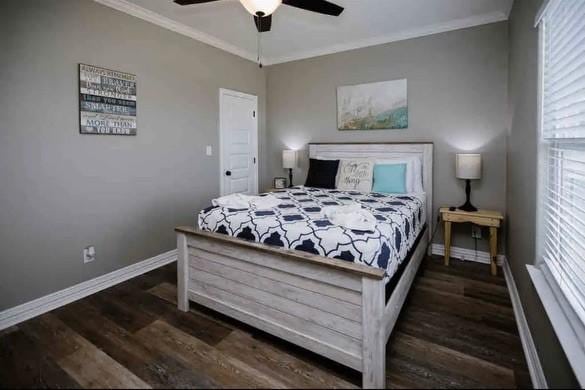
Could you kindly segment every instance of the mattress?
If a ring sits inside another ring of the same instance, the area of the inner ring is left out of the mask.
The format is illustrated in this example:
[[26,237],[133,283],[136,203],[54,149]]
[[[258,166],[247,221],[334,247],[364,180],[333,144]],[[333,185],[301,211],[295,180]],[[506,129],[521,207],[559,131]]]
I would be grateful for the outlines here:
[[[298,187],[271,193],[282,201],[279,206],[270,210],[234,209],[210,207],[201,211],[197,217],[199,229],[284,248],[297,250],[328,257],[375,267],[385,270],[387,282],[396,273],[400,266],[407,258],[426,222],[424,194],[389,195],[391,194],[350,192],[302,187]],[[373,213],[377,221],[375,229],[371,231],[356,231],[337,226],[321,217],[321,211],[324,206],[351,204],[356,202]]]

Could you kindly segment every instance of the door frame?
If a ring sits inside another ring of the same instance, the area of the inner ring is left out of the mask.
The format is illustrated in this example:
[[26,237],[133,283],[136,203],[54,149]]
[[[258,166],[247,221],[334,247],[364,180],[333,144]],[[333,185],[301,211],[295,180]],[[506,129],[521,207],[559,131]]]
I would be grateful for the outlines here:
[[220,88],[219,91],[219,169],[220,191],[220,196],[225,195],[224,176],[225,167],[224,166],[224,150],[225,144],[224,140],[225,136],[225,130],[223,126],[223,114],[224,98],[227,96],[236,97],[251,100],[254,104],[255,109],[254,124],[254,128],[252,132],[252,152],[253,156],[256,160],[254,166],[255,178],[252,190],[256,195],[259,191],[259,160],[258,156],[259,144],[258,146],[259,139],[258,116],[259,118],[258,105],[258,96],[224,88]]

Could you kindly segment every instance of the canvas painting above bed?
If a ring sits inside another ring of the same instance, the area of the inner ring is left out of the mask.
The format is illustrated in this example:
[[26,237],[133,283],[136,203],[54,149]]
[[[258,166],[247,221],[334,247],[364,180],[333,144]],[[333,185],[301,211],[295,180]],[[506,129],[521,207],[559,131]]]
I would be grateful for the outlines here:
[[404,129],[408,127],[407,80],[397,80],[338,87],[337,91],[338,109],[338,130],[363,130],[386,129]]

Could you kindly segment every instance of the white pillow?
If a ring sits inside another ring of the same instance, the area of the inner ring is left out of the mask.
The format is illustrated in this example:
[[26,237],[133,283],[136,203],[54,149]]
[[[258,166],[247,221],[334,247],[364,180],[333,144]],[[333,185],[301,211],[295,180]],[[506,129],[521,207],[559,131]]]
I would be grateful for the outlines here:
[[414,170],[413,177],[414,183],[413,192],[416,193],[423,193],[424,191],[423,182],[422,165],[422,161],[420,157],[413,157],[414,161]]
[[374,161],[370,160],[359,159],[355,160],[341,160],[339,166],[337,178],[337,189],[343,191],[348,191],[371,192],[373,181],[373,175]]
[[420,158],[416,156],[410,157],[401,157],[385,159],[376,160],[375,163],[378,164],[390,163],[391,164],[399,164],[403,163],[407,165],[406,174],[406,189],[407,193],[423,193],[424,191],[422,183],[422,163]]

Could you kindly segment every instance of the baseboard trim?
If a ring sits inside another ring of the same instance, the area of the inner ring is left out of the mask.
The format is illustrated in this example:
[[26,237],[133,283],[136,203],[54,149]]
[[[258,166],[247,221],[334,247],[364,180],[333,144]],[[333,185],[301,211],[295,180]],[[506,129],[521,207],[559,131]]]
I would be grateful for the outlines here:
[[0,312],[0,331],[40,315],[113,286],[173,262],[177,261],[177,250],[175,249],[112,272],[45,296],[9,309]]
[[[502,267],[503,272],[511,299],[515,317],[523,349],[533,386],[536,389],[543,389],[548,388],[546,380],[540,361],[521,302],[515,282],[507,258],[503,255],[498,255],[497,260],[498,265]],[[471,261],[488,264],[490,263],[490,255],[488,252],[472,250],[451,246],[451,257],[460,259],[466,261]],[[432,254],[437,255],[444,256],[444,245],[438,244],[432,244]]]
[[[491,264],[491,257],[489,252],[481,251],[477,251],[469,249],[458,247],[451,246],[450,251],[450,257],[460,259],[464,261],[470,261],[482,263],[487,264]],[[432,254],[435,255],[444,256],[444,245],[440,244],[432,244]],[[497,264],[501,267],[505,259],[505,255],[497,255]]]
[[547,382],[541,364],[522,305],[511,269],[507,260],[505,260],[502,266],[504,275],[510,295],[522,345],[532,383],[535,389],[544,389],[548,388]]

